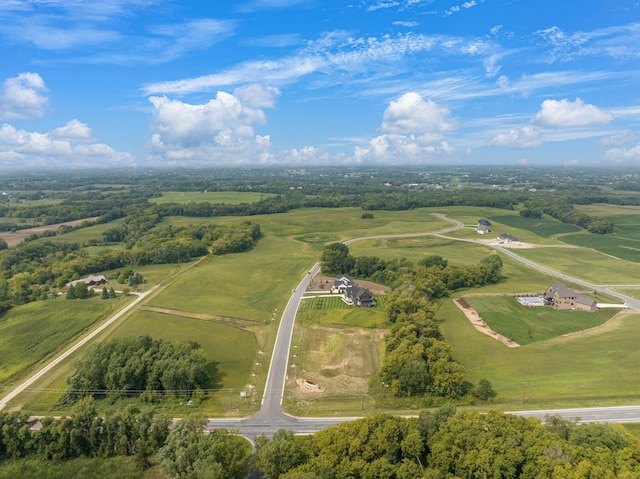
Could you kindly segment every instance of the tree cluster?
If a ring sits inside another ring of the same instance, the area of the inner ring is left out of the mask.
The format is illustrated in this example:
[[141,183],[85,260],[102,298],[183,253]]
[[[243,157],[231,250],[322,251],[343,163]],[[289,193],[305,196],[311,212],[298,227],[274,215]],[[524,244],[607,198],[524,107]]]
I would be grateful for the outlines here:
[[8,413],[0,412],[0,464],[3,459],[34,458],[59,461],[80,457],[97,457],[134,456],[141,466],[147,466],[150,459],[164,443],[169,433],[169,420],[157,418],[151,413],[143,413],[131,406],[122,411],[112,411],[104,417],[98,416],[92,398],[85,398],[74,406],[70,416],[61,418],[46,417],[40,420],[40,427],[36,429],[32,428],[36,420],[23,413]]
[[[147,265],[186,262],[210,253],[218,255],[240,252],[252,248],[261,236],[260,225],[249,222],[243,222],[236,225],[210,225],[160,228],[155,226],[155,219],[142,216],[130,220],[135,232],[135,241],[128,250],[111,248],[91,255],[83,254],[83,245],[76,243],[54,242],[47,240],[23,243],[13,248],[0,251],[0,312],[9,309],[14,305],[25,303],[46,297],[52,288],[61,287],[72,280],[88,275],[115,269]],[[69,299],[81,297],[76,290]],[[142,277],[135,277],[134,281],[142,281]],[[129,280],[131,275],[127,275],[125,281]],[[127,241],[133,239],[127,235]]]
[[403,479],[469,479],[502,478],[535,479],[636,478],[640,473],[640,443],[619,427],[603,424],[576,424],[556,418],[549,427],[534,418],[524,418],[492,411],[485,414],[473,413],[454,414],[454,409],[446,406],[437,411],[421,414],[418,420],[379,415],[341,424],[316,433],[311,437],[297,437],[282,431],[269,440],[262,438],[258,440],[255,467],[269,479],[372,479],[376,478]]
[[576,211],[574,205],[566,199],[538,199],[525,201],[524,205],[524,209],[520,211],[520,216],[539,218],[545,213],[564,223],[573,224],[590,232],[596,234],[606,234],[613,233],[615,225],[612,221]]
[[163,394],[176,394],[190,396],[196,389],[204,389],[212,385],[217,379],[209,376],[205,367],[207,363],[204,353],[198,344],[190,341],[175,344],[162,340],[154,340],[148,335],[143,336],[118,338],[92,345],[84,356],[76,361],[67,380],[69,386],[64,400],[74,402],[83,397],[88,396],[96,397],[126,395],[143,395],[144,399],[153,400]]

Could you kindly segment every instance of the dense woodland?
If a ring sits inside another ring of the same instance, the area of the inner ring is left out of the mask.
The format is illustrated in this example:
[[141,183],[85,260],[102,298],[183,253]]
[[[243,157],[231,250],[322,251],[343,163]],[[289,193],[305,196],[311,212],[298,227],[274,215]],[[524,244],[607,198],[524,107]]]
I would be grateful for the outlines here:
[[[245,441],[224,429],[202,435],[206,420],[199,418],[183,419],[170,429],[169,421],[131,407],[121,411],[112,411],[104,417],[97,416],[92,398],[86,398],[76,404],[71,416],[58,419],[47,417],[40,420],[40,427],[34,428],[36,420],[19,413],[0,413],[0,468],[5,460],[25,458],[62,461],[78,457],[97,457],[132,456],[142,470],[156,464],[168,478],[199,479],[244,479],[251,468],[268,479],[504,479],[632,479],[640,476],[640,443],[621,426],[602,424],[579,424],[556,417],[548,418],[546,426],[534,418],[524,418],[492,411],[485,413],[457,413],[450,404],[421,414],[417,419],[377,415],[337,425],[309,436],[294,436],[291,432],[280,431],[272,438],[257,438],[255,457]],[[47,475],[44,468],[40,477]]]

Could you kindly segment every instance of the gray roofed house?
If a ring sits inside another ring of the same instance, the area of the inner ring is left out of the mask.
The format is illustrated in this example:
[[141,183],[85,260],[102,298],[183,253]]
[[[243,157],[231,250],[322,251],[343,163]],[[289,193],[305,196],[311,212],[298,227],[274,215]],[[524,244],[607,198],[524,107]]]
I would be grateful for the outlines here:
[[506,233],[501,233],[497,238],[498,241],[506,242],[510,243],[511,242],[518,242],[519,240],[518,238],[510,234]]
[[347,288],[344,294],[344,300],[349,304],[354,305],[360,307],[373,307],[377,304],[373,298],[373,295],[369,289],[354,285]]
[[550,306],[557,310],[577,310],[594,312],[597,308],[597,302],[585,296],[584,294],[575,292],[563,284],[556,284],[548,287],[544,294],[544,299],[545,305]]
[[103,275],[93,275],[85,278],[80,279],[72,281],[64,285],[61,289],[63,293],[67,290],[69,286],[76,286],[79,282],[83,282],[89,287],[106,283],[106,277]]

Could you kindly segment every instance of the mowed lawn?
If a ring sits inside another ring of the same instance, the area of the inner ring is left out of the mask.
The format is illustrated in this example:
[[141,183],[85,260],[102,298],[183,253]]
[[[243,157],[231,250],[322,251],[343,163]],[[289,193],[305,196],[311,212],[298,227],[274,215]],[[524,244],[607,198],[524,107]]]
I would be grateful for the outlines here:
[[384,310],[384,295],[373,295],[377,305],[375,308],[359,308],[346,304],[339,296],[331,297],[321,297],[304,299],[300,306],[296,320],[300,324],[327,324],[342,325],[363,328],[382,328],[390,326]]
[[222,373],[221,380],[217,387],[238,389],[243,388],[249,380],[250,372],[257,353],[257,342],[255,336],[252,332],[215,322],[179,317],[168,314],[163,314],[147,311],[139,311],[133,315],[114,332],[113,337],[137,336],[147,334],[154,338],[177,342],[189,340],[196,342],[201,346],[208,360],[216,364],[218,371]]
[[117,304],[114,300],[106,301],[98,297],[86,300],[67,300],[62,297],[54,300],[38,301],[13,308],[0,317],[0,382],[3,382],[53,353],[73,338],[111,311],[112,306]]
[[466,367],[469,381],[475,383],[483,378],[490,380],[498,393],[497,404],[500,408],[515,409],[567,407],[626,404],[635,403],[640,399],[640,371],[637,366],[640,361],[640,315],[625,313],[616,316],[599,328],[590,332],[538,342],[519,348],[509,348],[476,330],[452,301],[448,300],[443,304],[436,317],[441,320],[440,327],[447,341],[452,345],[454,357]]
[[540,341],[599,326],[612,317],[618,310],[604,309],[593,313],[577,311],[557,311],[550,307],[537,307],[529,308],[522,306],[513,296],[478,296],[464,298],[469,305],[475,309],[491,329],[511,339],[521,345],[525,345]]

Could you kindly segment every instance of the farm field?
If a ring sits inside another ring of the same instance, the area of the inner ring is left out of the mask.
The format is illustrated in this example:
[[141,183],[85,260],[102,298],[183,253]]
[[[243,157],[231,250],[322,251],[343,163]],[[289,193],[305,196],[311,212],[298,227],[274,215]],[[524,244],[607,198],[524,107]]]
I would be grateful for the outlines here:
[[637,264],[624,261],[590,249],[582,248],[534,248],[517,250],[517,254],[523,257],[562,273],[582,279],[595,284],[637,284],[639,280]]
[[[514,228],[518,230],[531,232],[539,237],[548,238],[556,236],[560,234],[582,231],[580,227],[570,224],[566,224],[545,215],[541,218],[527,218],[517,215],[510,215],[494,216],[490,218],[491,222],[507,228]],[[506,231],[495,231],[496,235]]]
[[74,300],[70,301],[60,298],[53,300],[39,301],[19,306],[7,312],[0,317],[0,382],[5,382],[13,376],[22,373],[28,368],[61,348],[77,335],[108,314],[117,303],[117,300],[105,301],[98,297],[86,300]]
[[223,192],[163,192],[161,197],[151,198],[149,202],[159,204],[176,203],[180,204],[197,203],[229,204],[234,205],[245,203],[255,203],[266,198],[276,196],[275,194],[264,193],[242,192],[227,191]]
[[562,236],[562,241],[570,244],[587,248],[591,248],[605,254],[607,254],[623,260],[639,263],[640,259],[640,236],[637,236],[633,239],[611,235],[600,235],[584,233],[578,234],[571,234]]
[[540,341],[563,336],[576,331],[580,331],[599,326],[616,314],[617,310],[606,309],[597,311],[593,313],[577,311],[557,311],[549,307],[541,307],[527,308],[523,306],[512,296],[475,296],[463,298],[469,305],[474,308],[491,329],[511,339],[522,346]]
[[630,404],[640,401],[640,373],[637,368],[640,352],[636,346],[640,338],[640,330],[637,326],[640,315],[627,313],[617,315],[596,331],[551,339],[530,344],[520,348],[508,348],[493,339],[477,332],[451,300],[446,300],[436,316],[443,322],[439,325],[448,342],[452,345],[454,357],[464,365],[468,374],[468,380],[474,383],[483,378],[490,380],[498,394],[497,403],[493,406],[504,410]]

